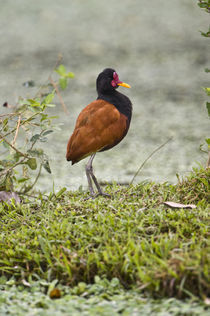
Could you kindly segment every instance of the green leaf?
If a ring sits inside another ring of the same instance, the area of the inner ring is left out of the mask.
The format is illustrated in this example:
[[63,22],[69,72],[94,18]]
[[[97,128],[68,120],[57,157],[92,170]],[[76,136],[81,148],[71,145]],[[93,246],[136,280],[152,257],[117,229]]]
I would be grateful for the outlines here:
[[45,114],[41,113],[41,117],[42,117],[40,121],[42,122],[43,121],[47,119],[48,119],[48,114]]
[[14,155],[8,155],[7,157],[7,161],[6,159],[0,161],[0,165],[4,166],[5,168],[10,167],[12,166],[14,162],[12,160],[14,157]]
[[55,96],[55,89],[54,91],[46,96],[43,101],[42,104],[46,104],[46,105],[50,104],[53,100]]
[[41,157],[45,154],[44,153],[42,149],[32,149],[34,150],[29,150],[27,151],[31,156],[36,157]]
[[3,125],[3,129],[5,132],[8,131],[8,118],[6,118],[5,120],[4,118]]
[[50,167],[49,162],[50,161],[46,160],[45,161],[43,164],[44,169],[49,173],[51,174],[51,170]]
[[60,64],[58,68],[54,70],[60,75],[63,76],[65,76],[66,72],[66,69],[64,65],[62,64]]
[[28,178],[21,178],[17,180],[18,183],[22,183],[30,179]]
[[53,132],[53,130],[47,130],[41,135],[45,136]]
[[59,80],[59,84],[62,90],[65,90],[67,86],[67,78],[63,77],[62,76]]
[[207,102],[206,105],[208,113],[209,117],[210,115],[210,102]]
[[69,78],[74,78],[74,76],[75,76],[73,72],[68,72],[65,76]]
[[18,152],[15,152],[14,157],[15,161],[18,162],[20,158],[21,156],[22,158],[22,154]]
[[56,198],[60,197],[67,189],[65,187],[63,188],[56,194]]
[[57,106],[54,104],[46,104],[47,107],[51,107],[52,108]]
[[35,158],[31,158],[27,160],[26,163],[30,168],[30,169],[35,170],[37,167],[37,163]]
[[52,116],[47,118],[50,120],[59,118],[59,116],[58,116]]
[[205,32],[207,33],[200,31],[201,35],[205,37],[210,37],[210,31]]
[[36,134],[32,136],[30,140],[31,142],[35,142],[40,139],[41,135],[40,137],[40,134]]
[[39,141],[40,140],[42,142],[46,142],[47,141],[47,137],[40,137]]
[[207,95],[210,96],[210,88],[209,87],[205,87],[204,89]]
[[38,99],[27,99],[27,101],[28,101],[30,106],[35,107],[40,107],[41,106],[40,99],[36,98]]
[[205,139],[206,142],[209,147],[210,145],[210,138]]

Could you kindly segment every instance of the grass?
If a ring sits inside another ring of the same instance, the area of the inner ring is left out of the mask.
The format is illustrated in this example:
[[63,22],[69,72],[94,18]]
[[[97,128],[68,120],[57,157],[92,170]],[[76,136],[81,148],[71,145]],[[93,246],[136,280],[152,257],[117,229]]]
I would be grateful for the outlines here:
[[[209,170],[194,170],[188,178],[179,181],[178,185],[147,183],[142,183],[124,188],[116,184],[106,186],[106,192],[114,195],[110,200],[100,197],[94,200],[83,200],[87,193],[81,192],[66,192],[64,188],[56,194],[50,194],[47,198],[42,195],[32,202],[25,200],[19,205],[0,204],[0,275],[8,280],[13,277],[16,285],[21,284],[27,284],[38,279],[43,279],[50,283],[57,278],[60,285],[74,287],[81,282],[93,284],[96,276],[110,280],[116,277],[125,289],[135,288],[138,293],[149,294],[156,298],[171,297],[183,298],[187,297],[204,299],[210,295],[210,270],[209,223]],[[193,209],[172,209],[162,203],[167,200],[187,204],[194,203],[197,207]]]

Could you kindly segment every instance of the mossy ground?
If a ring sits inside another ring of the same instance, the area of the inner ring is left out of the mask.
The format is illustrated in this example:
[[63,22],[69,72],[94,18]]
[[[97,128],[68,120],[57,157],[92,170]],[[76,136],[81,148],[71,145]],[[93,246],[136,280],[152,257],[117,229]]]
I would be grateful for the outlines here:
[[115,278],[110,281],[106,279],[101,279],[95,276],[94,284],[86,284],[82,281],[76,286],[72,288],[67,286],[58,285],[57,291],[61,293],[60,299],[51,299],[52,288],[57,285],[57,279],[50,283],[45,280],[35,279],[26,285],[15,285],[15,281],[12,279],[6,282],[1,278],[0,290],[0,311],[1,315],[12,315],[17,316],[30,315],[49,316],[53,315],[62,316],[69,315],[78,316],[82,315],[91,316],[115,316],[119,315],[126,316],[153,316],[181,315],[190,316],[194,315],[201,316],[205,316],[209,315],[208,307],[205,303],[196,299],[179,300],[175,298],[155,299],[143,295],[135,290],[124,290],[118,279]]
[[[62,190],[56,194],[51,194],[47,197],[42,195],[34,201],[25,200],[19,205],[1,204],[0,209],[0,275],[8,280],[12,277],[16,285],[21,284],[27,284],[39,279],[51,282],[56,279],[61,286],[75,287],[81,282],[88,284],[93,284],[96,276],[110,280],[117,278],[124,289],[134,290],[143,295],[149,295],[156,298],[171,297],[184,298],[188,297],[204,299],[210,295],[209,201],[209,170],[196,170],[186,179],[179,181],[177,185],[148,183],[141,183],[135,186],[123,187],[116,184],[106,186],[106,192],[112,195],[111,199],[102,197],[95,199],[83,200],[88,194],[83,192],[68,192]],[[170,201],[196,205],[196,209],[172,209],[162,203]]]

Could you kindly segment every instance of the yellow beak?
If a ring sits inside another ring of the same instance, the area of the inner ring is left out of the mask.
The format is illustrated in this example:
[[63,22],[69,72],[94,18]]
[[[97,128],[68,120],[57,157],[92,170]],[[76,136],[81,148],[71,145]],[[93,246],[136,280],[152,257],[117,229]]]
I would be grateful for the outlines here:
[[119,83],[116,84],[127,88],[131,88],[132,87],[128,84],[123,82]]

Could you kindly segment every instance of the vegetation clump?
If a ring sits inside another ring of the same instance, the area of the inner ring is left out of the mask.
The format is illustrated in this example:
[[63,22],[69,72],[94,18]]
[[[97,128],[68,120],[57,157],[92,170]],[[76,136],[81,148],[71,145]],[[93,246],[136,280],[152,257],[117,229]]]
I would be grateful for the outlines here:
[[43,169],[51,174],[48,158],[41,145],[47,142],[49,135],[59,128],[53,122],[56,117],[49,114],[49,109],[56,106],[53,102],[56,94],[65,112],[66,108],[58,89],[58,85],[63,91],[67,86],[69,78],[73,78],[74,74],[71,72],[66,72],[65,66],[61,64],[54,71],[60,76],[56,83],[50,74],[47,85],[41,87],[34,98],[20,98],[18,102],[15,106],[9,105],[6,101],[3,106],[13,110],[0,115],[0,154],[4,158],[0,160],[0,200],[9,200],[12,196],[19,202],[19,194],[25,194],[33,189],[39,178]]
[[[118,278],[125,288],[135,287],[156,297],[171,296],[183,297],[188,296],[197,296],[202,297],[210,295],[210,260],[209,233],[208,229],[209,221],[209,203],[208,199],[209,189],[209,169],[196,170],[187,178],[175,185],[168,184],[142,183],[125,187],[121,187],[116,184],[106,186],[106,192],[112,195],[111,200],[100,197],[96,199],[84,200],[86,194],[82,192],[66,192],[64,188],[56,194],[51,193],[48,197],[41,195],[34,201],[25,200],[20,204],[10,203],[1,203],[0,208],[1,229],[0,238],[0,274],[9,278],[14,275],[18,282],[28,282],[29,278],[39,277],[49,281],[56,279],[62,284],[73,286],[81,282],[92,283],[96,275],[109,279]],[[176,208],[171,208],[164,204],[165,200],[188,204],[193,203],[197,207],[192,209]]]

